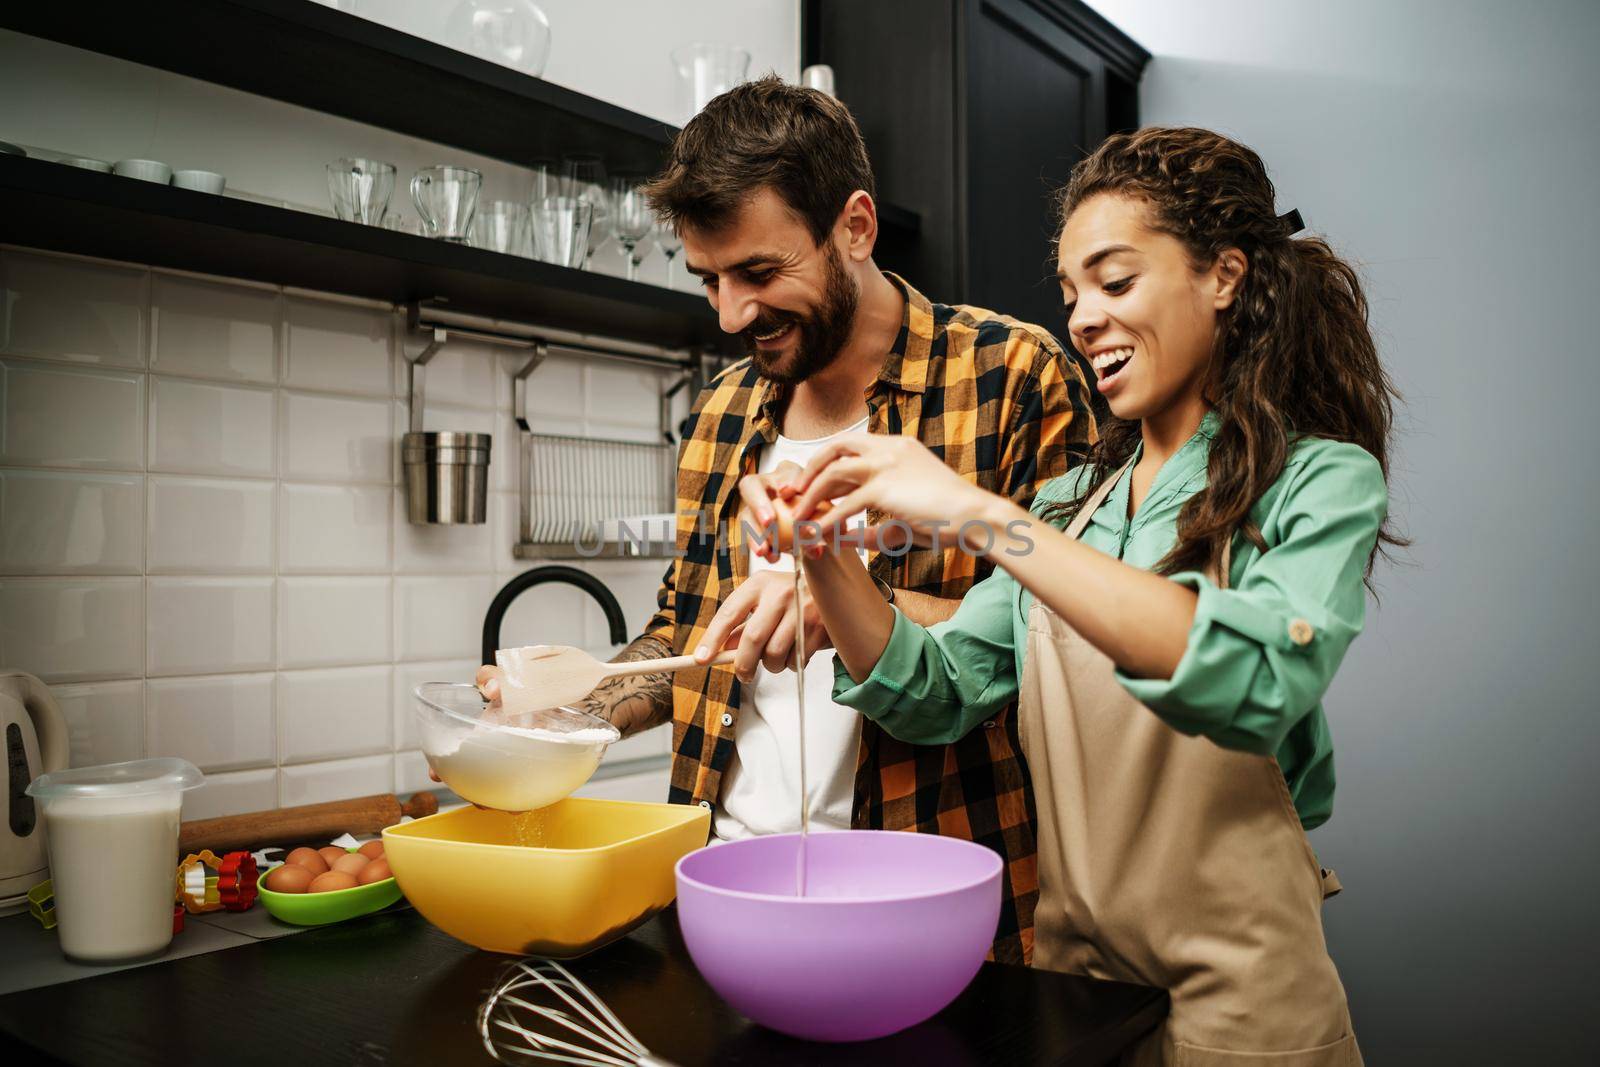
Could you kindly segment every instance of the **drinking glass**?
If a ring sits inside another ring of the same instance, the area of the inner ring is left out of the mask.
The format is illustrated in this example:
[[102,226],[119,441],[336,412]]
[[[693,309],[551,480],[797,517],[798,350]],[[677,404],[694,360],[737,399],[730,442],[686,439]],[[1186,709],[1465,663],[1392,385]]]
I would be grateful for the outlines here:
[[590,153],[570,153],[562,157],[563,170],[561,182],[561,195],[584,200],[591,204],[591,225],[582,266],[588,267],[591,256],[609,240],[609,199],[606,186],[606,172],[601,156]]
[[327,181],[333,208],[338,219],[373,225],[381,224],[393,191],[396,175],[396,166],[385,162],[353,157],[337,159],[326,166]]
[[680,91],[687,109],[685,120],[697,114],[711,99],[746,80],[750,56],[745,50],[732,46],[704,43],[695,43],[674,50],[669,54],[680,78]]
[[682,249],[683,243],[674,226],[658,219],[654,229],[656,242],[664,257],[663,284],[670,288],[672,284],[672,261]]
[[463,167],[440,165],[418,171],[411,181],[411,194],[428,236],[457,243],[465,243],[469,237],[471,221],[482,184],[482,176],[478,171]]
[[523,256],[530,255],[531,215],[528,205],[513,201],[497,200],[480,205],[472,220],[472,245],[477,248]]
[[593,220],[593,205],[587,200],[564,196],[548,197],[534,208],[533,215],[533,245],[536,257],[546,262],[573,268],[581,267],[588,253],[588,239]]
[[562,167],[553,159],[536,159],[529,164],[532,180],[532,187],[529,201],[530,209],[551,196],[562,195],[563,191],[561,185]]
[[623,247],[627,256],[627,276],[629,280],[637,280],[638,268],[643,258],[637,251],[641,242],[649,235],[655,220],[636,176],[615,176],[610,181],[611,232]]

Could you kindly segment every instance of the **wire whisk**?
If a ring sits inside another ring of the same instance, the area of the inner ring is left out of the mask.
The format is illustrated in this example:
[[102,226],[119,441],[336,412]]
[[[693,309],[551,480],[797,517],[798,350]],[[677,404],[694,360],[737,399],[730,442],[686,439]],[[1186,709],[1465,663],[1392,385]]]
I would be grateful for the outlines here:
[[556,961],[532,958],[519,961],[487,999],[479,1013],[479,1031],[488,1054],[501,1063],[536,1061],[576,1064],[582,1067],[676,1067],[668,1061],[653,1057],[593,991]]

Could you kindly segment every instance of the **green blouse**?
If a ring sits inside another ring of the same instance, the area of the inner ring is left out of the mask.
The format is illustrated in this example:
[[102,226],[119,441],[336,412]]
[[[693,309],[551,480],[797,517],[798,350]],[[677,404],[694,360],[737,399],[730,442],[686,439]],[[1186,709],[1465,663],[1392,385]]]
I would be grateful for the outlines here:
[[[1199,594],[1185,654],[1169,680],[1115,676],[1128,692],[1181,733],[1206,736],[1221,747],[1277,756],[1304,828],[1320,826],[1330,816],[1335,785],[1331,737],[1320,701],[1365,618],[1364,569],[1387,511],[1388,490],[1376,458],[1357,445],[1307,437],[1296,441],[1284,471],[1251,512],[1268,546],[1264,553],[1241,536],[1234,540],[1229,587],[1223,590],[1196,571],[1171,576]],[[1017,698],[1027,642],[1027,616],[1035,598],[1006,571],[1000,569],[970,590],[952,619],[925,629],[897,613],[891,639],[870,676],[858,684],[836,660],[835,699],[877,721],[894,736],[918,744],[943,744],[959,738]],[[1152,569],[1174,544],[1181,505],[1203,486],[1216,417],[1208,413],[1197,434],[1163,465],[1136,515],[1128,519],[1129,479],[1123,476],[1082,533],[1083,542],[1139,568]],[[1082,467],[1043,486],[1032,509],[1075,498],[1089,468]]]

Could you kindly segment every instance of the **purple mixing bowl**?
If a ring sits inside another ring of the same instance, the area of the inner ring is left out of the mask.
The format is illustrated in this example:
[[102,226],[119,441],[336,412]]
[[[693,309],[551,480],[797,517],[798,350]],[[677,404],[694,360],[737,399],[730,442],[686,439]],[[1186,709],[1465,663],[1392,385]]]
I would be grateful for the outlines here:
[[685,856],[677,865],[678,916],[688,951],[705,980],[736,1010],[773,1030],[820,1042],[866,1040],[897,1032],[937,1014],[967,986],[991,947],[1000,914],[1002,863],[998,853],[967,841],[921,833],[872,831],[813,832],[807,840],[807,894],[795,895],[799,834],[775,835],[711,846]]

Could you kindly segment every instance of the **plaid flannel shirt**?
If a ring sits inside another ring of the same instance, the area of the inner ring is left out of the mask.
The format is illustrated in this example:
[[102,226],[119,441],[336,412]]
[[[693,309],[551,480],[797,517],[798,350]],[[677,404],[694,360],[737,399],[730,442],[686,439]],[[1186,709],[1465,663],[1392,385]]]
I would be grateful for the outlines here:
[[[907,297],[901,329],[876,381],[866,392],[870,433],[913,434],[966,479],[1027,506],[1040,485],[1082,461],[1095,436],[1084,372],[1044,329],[978,308],[933,304],[902,280],[888,275]],[[852,825],[861,828],[933,832],[974,840],[1000,853],[1008,868],[994,959],[1024,963],[1030,958],[1037,883],[1034,806],[1012,707],[949,746],[918,746],[896,740],[870,720],[862,720]],[[760,448],[776,440],[785,396],[744,358],[716,377],[697,399],[679,454],[677,549],[658,596],[658,611],[646,629],[681,655],[692,651],[720,604],[749,573],[736,482],[757,469]],[[718,802],[721,778],[730,764],[742,689],[730,666],[678,671],[673,680],[673,760],[669,801],[711,807]],[[958,550],[916,549],[896,558],[878,552],[869,559],[869,571],[892,587],[960,599],[993,565]]]

